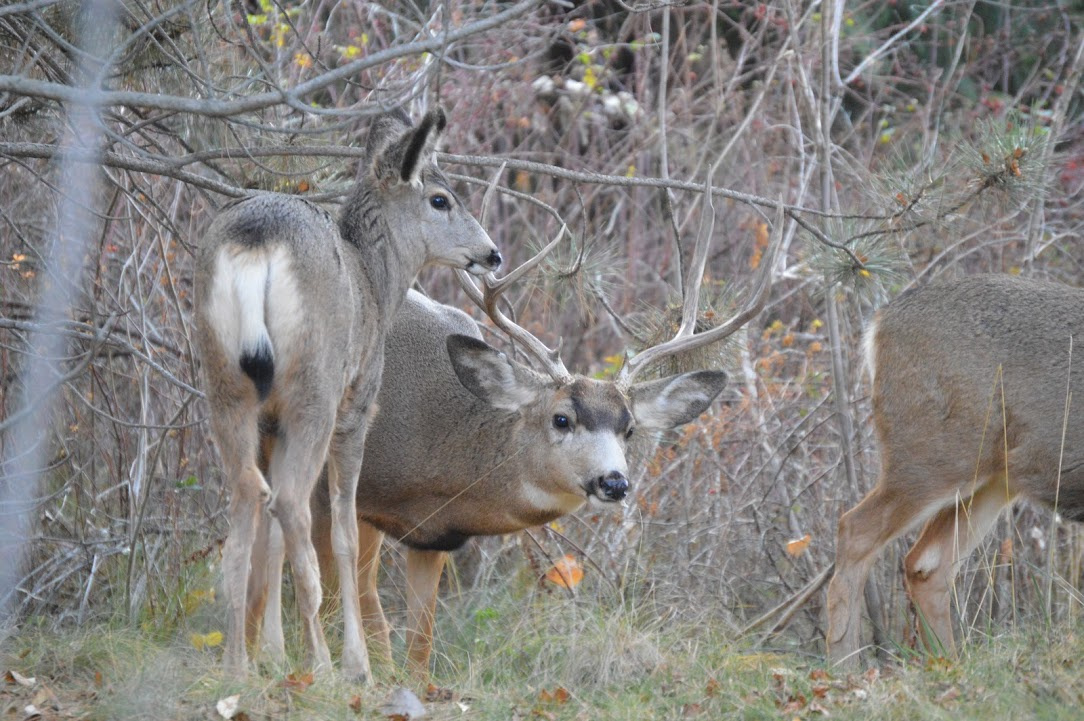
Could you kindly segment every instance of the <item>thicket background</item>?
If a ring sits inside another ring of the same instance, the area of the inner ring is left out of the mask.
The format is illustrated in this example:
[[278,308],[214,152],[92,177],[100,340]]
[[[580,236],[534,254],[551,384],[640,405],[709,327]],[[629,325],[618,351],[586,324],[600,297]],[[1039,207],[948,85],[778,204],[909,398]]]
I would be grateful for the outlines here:
[[[574,593],[580,603],[639,609],[736,633],[818,576],[833,558],[836,521],[875,481],[877,464],[858,352],[862,325],[876,307],[912,284],[986,271],[1020,273],[1080,286],[1084,277],[1083,5],[1078,2],[675,2],[438,2],[126,0],[122,3],[33,0],[0,6],[0,421],[5,499],[3,554],[23,561],[0,595],[22,624],[86,624],[124,614],[147,629],[176,630],[204,602],[226,531],[224,482],[211,447],[191,333],[191,257],[218,205],[259,188],[337,204],[352,180],[368,123],[381,109],[402,106],[415,116],[439,102],[450,115],[442,162],[475,210],[496,170],[498,190],[484,224],[512,264],[519,264],[566,223],[572,238],[546,271],[512,292],[519,321],[550,344],[561,338],[565,364],[582,374],[612,374],[626,349],[636,350],[670,332],[689,254],[705,212],[716,218],[701,307],[705,326],[723,320],[743,298],[768,242],[777,198],[788,208],[769,305],[726,349],[685,362],[722,364],[733,377],[724,400],[699,421],[648,450],[627,509],[587,510],[524,537],[484,540],[460,556],[454,594],[444,596],[437,624],[461,603],[484,611],[488,592],[521,578],[519,594]],[[1003,521],[959,583],[965,627],[995,629],[1010,619],[1064,617],[1080,612],[1081,531],[1025,504]],[[878,564],[871,587],[887,637],[901,639],[908,611],[899,575],[901,542]],[[769,644],[823,653],[823,594],[816,593]],[[568,552],[582,561],[588,578],[572,592],[535,582],[554,559]],[[424,272],[419,284],[437,299],[468,309],[449,272]],[[393,544],[385,596],[395,624],[403,621]],[[80,109],[78,88],[100,84],[97,116]],[[460,663],[455,648],[438,645],[438,663]],[[81,31],[80,6],[105,13]],[[480,611],[460,623],[484,625]]]

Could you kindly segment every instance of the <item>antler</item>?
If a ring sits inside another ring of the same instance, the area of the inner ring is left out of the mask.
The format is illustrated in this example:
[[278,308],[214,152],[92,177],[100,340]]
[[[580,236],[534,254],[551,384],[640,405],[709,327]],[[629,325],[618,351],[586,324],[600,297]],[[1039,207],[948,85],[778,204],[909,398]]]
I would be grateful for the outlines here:
[[631,359],[627,359],[618,376],[617,383],[625,391],[630,388],[636,376],[645,368],[666,357],[704,346],[723,339],[733,334],[759,313],[767,299],[777,252],[782,243],[784,219],[784,205],[778,201],[772,239],[761,260],[758,274],[754,281],[751,293],[741,310],[726,322],[710,330],[698,334],[694,333],[698,311],[700,290],[714,223],[714,213],[709,182],[705,195],[707,201],[706,220],[702,220],[696,243],[690,277],[686,285],[687,291],[684,298],[681,323],[677,332],[671,340],[643,351]]
[[530,259],[501,278],[496,278],[492,272],[487,274],[482,278],[483,290],[479,289],[472,276],[462,270],[455,271],[461,286],[474,303],[484,311],[498,328],[526,350],[552,379],[562,384],[572,381],[572,376],[564,365],[559,356],[560,342],[556,348],[550,349],[535,336],[511,320],[500,311],[498,304],[501,295],[508,287],[516,282],[540,263],[556,246],[567,231],[567,226],[563,224],[555,238]]

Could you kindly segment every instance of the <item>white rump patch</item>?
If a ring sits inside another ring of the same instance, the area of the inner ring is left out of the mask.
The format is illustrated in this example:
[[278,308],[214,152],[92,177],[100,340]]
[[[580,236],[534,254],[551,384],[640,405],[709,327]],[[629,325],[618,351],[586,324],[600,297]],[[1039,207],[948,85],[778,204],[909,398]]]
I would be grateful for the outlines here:
[[863,336],[862,342],[862,346],[864,365],[869,376],[871,387],[875,379],[876,365],[876,336],[878,331],[879,319],[879,313],[872,319]]
[[241,250],[225,247],[220,251],[216,260],[208,313],[219,341],[228,356],[236,360],[245,352],[254,353],[264,346],[272,349],[286,347],[302,322],[302,306],[292,272],[288,250],[282,245],[271,249]]

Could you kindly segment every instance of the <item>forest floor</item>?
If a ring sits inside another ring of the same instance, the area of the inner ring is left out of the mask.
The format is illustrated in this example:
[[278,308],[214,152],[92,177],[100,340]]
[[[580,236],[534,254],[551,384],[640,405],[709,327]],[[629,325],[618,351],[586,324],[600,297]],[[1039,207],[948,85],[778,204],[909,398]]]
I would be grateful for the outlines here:
[[418,711],[401,704],[403,685],[421,700],[427,720],[572,721],[667,719],[910,719],[1080,719],[1084,698],[1084,628],[1019,624],[1015,630],[971,631],[959,662],[930,658],[902,650],[887,661],[852,674],[828,669],[819,649],[774,650],[738,638],[720,624],[667,621],[656,616],[550,596],[519,603],[454,604],[439,611],[433,683],[403,681],[387,663],[375,667],[376,684],[366,687],[348,684],[334,675],[314,677],[304,672],[263,669],[243,682],[225,677],[220,668],[221,633],[193,631],[215,618],[213,606],[175,626],[144,621],[137,625],[103,622],[61,632],[30,620],[0,645],[0,721],[91,719],[393,719],[419,718]]

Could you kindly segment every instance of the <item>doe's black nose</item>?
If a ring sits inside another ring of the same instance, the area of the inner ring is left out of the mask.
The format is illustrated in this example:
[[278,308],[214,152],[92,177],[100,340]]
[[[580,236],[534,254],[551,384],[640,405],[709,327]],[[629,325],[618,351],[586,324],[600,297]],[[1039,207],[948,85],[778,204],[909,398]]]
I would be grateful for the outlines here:
[[621,472],[613,471],[598,479],[598,487],[607,498],[616,501],[622,500],[626,495],[630,485],[628,480]]

